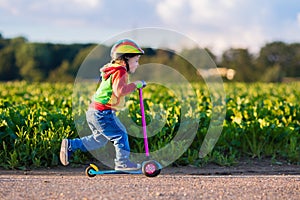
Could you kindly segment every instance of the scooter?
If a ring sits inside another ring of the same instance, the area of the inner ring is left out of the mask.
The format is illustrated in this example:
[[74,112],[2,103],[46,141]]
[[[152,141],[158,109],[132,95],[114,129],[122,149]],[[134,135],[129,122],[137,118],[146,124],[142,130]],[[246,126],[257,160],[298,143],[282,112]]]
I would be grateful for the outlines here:
[[85,173],[88,177],[95,177],[96,175],[115,174],[143,174],[148,177],[155,177],[160,174],[162,167],[157,161],[153,160],[150,159],[150,156],[148,144],[148,140],[146,126],[145,114],[144,109],[144,105],[142,91],[143,88],[146,87],[146,83],[147,82],[143,81],[143,86],[138,89],[139,91],[139,97],[140,105],[142,120],[142,126],[143,132],[144,144],[146,159],[142,164],[142,166],[140,170],[132,171],[133,170],[128,171],[110,170],[99,170],[97,166],[95,164],[91,164],[86,168]]

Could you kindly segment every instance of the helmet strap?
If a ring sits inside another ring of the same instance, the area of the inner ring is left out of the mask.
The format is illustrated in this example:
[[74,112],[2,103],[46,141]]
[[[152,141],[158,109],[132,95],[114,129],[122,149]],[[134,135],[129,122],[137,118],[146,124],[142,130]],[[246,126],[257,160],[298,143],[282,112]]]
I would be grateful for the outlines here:
[[128,63],[128,59],[127,55],[123,54],[125,55],[122,55],[122,59],[125,63],[126,71],[129,72],[130,72],[129,64]]
[[127,59],[125,59],[126,68],[127,72],[131,72],[130,71],[129,65]]

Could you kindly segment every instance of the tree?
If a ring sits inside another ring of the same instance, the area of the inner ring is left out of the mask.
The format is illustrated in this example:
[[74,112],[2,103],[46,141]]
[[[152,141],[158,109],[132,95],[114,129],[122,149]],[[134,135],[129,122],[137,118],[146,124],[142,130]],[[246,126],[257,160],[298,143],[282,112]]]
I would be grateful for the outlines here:
[[20,74],[23,79],[30,81],[42,81],[46,79],[50,70],[52,65],[51,60],[51,53],[48,48],[46,44],[34,43],[24,43],[16,52],[16,63],[17,65],[20,69]]
[[[90,44],[70,44],[32,43],[28,42],[26,38],[20,37],[5,39],[0,33],[0,80],[21,80],[36,81],[53,80],[57,81],[60,79],[69,81],[79,75],[85,79],[95,79],[99,77],[99,68],[111,60],[109,56],[111,47],[102,45]],[[293,77],[300,77],[300,43],[285,44],[284,42],[276,41],[267,44],[261,48],[258,57],[254,58],[246,49],[239,49],[231,48],[223,52],[221,60],[217,63],[217,67],[234,69],[236,72],[234,80],[250,82],[257,81],[281,81],[284,76]],[[209,49],[191,48],[193,49],[184,49],[178,53],[170,49],[155,49],[143,47],[145,53],[140,60],[140,65],[147,64],[149,73],[143,73],[149,80],[154,76],[163,79],[167,78],[158,70],[152,72],[152,66],[159,70],[160,65],[165,65],[174,69],[174,74],[168,73],[169,78],[179,73],[190,81],[198,81],[200,77],[197,69],[208,70],[215,67],[217,59]]]
[[61,65],[49,73],[48,80],[52,82],[59,82],[63,80],[66,82],[73,82],[74,80],[74,76],[69,74],[70,66],[70,65],[68,61],[66,60],[64,60]]
[[286,76],[293,77],[300,77],[300,43],[295,43],[288,46],[291,50],[292,54],[290,64],[290,68],[289,66],[286,70]]
[[[273,42],[265,45],[260,51],[259,57],[257,59],[256,64],[259,69],[260,69],[261,73],[261,79],[268,81],[269,79],[280,81],[281,81],[283,77],[287,75],[287,74],[291,69],[292,64],[291,62],[293,58],[293,53],[289,47],[289,46],[282,42]],[[271,69],[276,69],[277,73],[277,78],[275,78],[273,72],[271,77],[268,79],[267,75],[271,73],[265,73],[269,70],[273,70]]]
[[110,61],[110,49],[102,45],[94,46],[96,45],[92,45],[81,49],[76,56],[72,61],[72,63],[70,66],[69,73],[73,75],[75,78],[76,74],[78,78],[89,79],[98,79],[100,74],[100,73],[99,69],[104,65]]
[[13,80],[18,78],[18,69],[16,65],[15,64],[15,55],[14,48],[11,46],[9,46],[0,51],[0,80],[6,81]]
[[214,62],[215,62],[216,57],[210,50],[206,49],[196,48],[192,48],[194,49],[183,49],[181,53],[182,56],[196,68],[206,69],[213,68],[216,66]]
[[242,48],[236,49],[231,48],[227,50],[222,54],[222,60],[220,64],[221,66],[222,67],[236,70],[236,74],[234,80],[239,81],[252,82],[257,80],[257,70],[253,62],[253,56],[249,53],[247,49],[240,49]]
[[20,78],[19,73],[19,69],[16,64],[16,57],[15,52],[19,49],[20,45],[24,44],[26,40],[24,37],[16,37],[18,38],[8,39],[0,38],[0,80],[6,81],[19,79]]

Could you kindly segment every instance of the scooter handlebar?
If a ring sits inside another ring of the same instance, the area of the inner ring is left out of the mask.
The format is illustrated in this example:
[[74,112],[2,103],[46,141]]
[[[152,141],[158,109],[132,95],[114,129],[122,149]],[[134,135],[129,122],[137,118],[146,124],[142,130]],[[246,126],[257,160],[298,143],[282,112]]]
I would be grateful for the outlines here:
[[146,83],[143,79],[141,82],[142,83],[137,84],[137,88],[140,89],[144,88],[144,86],[145,88],[147,84]]
[[147,83],[143,80],[142,79],[143,87],[143,88],[146,87]]

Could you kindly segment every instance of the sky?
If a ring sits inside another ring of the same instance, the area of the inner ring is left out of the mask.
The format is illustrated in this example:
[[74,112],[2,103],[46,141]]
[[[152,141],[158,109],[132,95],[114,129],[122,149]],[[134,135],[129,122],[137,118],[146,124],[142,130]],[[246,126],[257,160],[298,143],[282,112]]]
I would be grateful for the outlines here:
[[250,52],[255,53],[268,42],[281,41],[288,43],[300,42],[300,0],[294,0],[0,0],[0,33],[6,38],[22,36],[33,42],[72,43],[101,43],[115,35],[138,28],[151,27],[174,30],[196,41],[199,46],[211,49],[213,53],[218,54],[229,48],[248,48]]

